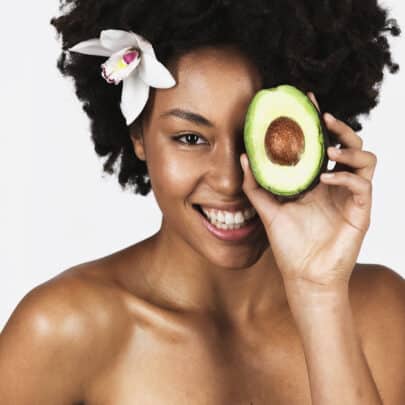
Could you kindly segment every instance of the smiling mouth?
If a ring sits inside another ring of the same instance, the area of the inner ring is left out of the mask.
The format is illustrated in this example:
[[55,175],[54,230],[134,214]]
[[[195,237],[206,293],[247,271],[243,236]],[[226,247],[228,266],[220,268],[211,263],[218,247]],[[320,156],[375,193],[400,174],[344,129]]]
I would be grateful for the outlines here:
[[[201,206],[202,205],[196,204],[192,204],[193,209],[194,209],[198,212],[205,218],[210,222],[211,222],[210,218],[208,216],[203,210]],[[254,221],[257,219],[258,215],[256,214],[251,218],[247,220],[244,221],[244,225],[249,224],[249,223]]]

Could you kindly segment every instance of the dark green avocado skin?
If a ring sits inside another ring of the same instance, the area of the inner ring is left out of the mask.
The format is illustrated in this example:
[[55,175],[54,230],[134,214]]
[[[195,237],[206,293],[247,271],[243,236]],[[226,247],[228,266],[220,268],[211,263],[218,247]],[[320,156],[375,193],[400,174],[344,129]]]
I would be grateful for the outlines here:
[[310,185],[306,189],[295,195],[291,196],[282,196],[273,194],[276,199],[280,202],[289,202],[298,200],[304,197],[305,194],[315,188],[320,182],[320,177],[322,173],[329,172],[327,169],[329,160],[328,158],[327,151],[328,147],[336,145],[338,143],[334,135],[329,132],[326,126],[326,124],[323,118],[323,114],[321,114],[315,106],[320,122],[323,135],[324,139],[324,159],[322,165],[318,174]]

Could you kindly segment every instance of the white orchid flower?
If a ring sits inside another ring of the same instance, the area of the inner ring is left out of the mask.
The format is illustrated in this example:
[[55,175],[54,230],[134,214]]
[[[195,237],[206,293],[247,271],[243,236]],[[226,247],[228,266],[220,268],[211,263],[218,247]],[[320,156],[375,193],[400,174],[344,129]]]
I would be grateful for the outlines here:
[[177,83],[166,67],[157,60],[152,45],[144,38],[141,35],[126,31],[110,29],[100,32],[100,38],[88,40],[77,44],[70,48],[69,51],[90,55],[105,56],[110,58],[102,65],[102,76],[107,82],[118,85],[122,80],[123,84],[120,107],[127,125],[130,125],[141,113],[147,102],[150,87],[159,88],[171,88]]

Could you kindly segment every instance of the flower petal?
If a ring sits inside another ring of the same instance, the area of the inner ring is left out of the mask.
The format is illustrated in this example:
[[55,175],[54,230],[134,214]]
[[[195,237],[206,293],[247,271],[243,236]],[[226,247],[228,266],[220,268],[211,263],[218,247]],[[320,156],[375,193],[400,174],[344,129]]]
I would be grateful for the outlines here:
[[121,102],[121,110],[126,120],[126,124],[129,126],[140,114],[144,108],[147,102],[149,95],[149,86],[138,77],[138,75],[131,75],[123,80],[123,84]]
[[69,51],[74,52],[90,55],[105,56],[110,56],[113,52],[109,49],[103,47],[99,39],[91,39],[79,43],[68,49]]
[[177,83],[167,68],[154,57],[147,53],[143,53],[141,59],[141,63],[139,69],[139,74],[142,79],[149,85],[156,88],[168,88],[172,87]]
[[127,48],[132,46],[139,47],[136,33],[126,31],[110,29],[108,30],[103,30],[100,35],[100,42],[104,47],[116,52],[124,48]]
[[150,42],[145,39],[145,38],[138,34],[134,33],[134,34],[136,37],[139,49],[141,49],[142,52],[145,53],[149,54],[156,58],[156,56],[153,48]]

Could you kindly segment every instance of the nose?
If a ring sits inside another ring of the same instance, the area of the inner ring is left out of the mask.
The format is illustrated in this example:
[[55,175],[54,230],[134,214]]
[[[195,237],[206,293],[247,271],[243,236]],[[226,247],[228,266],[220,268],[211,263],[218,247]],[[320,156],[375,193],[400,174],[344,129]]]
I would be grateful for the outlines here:
[[243,181],[243,171],[240,162],[240,156],[245,150],[242,137],[238,137],[237,141],[233,140],[228,140],[222,144],[218,144],[210,162],[209,177],[208,182],[212,189],[220,196],[232,199],[240,198],[243,193],[242,189]]

